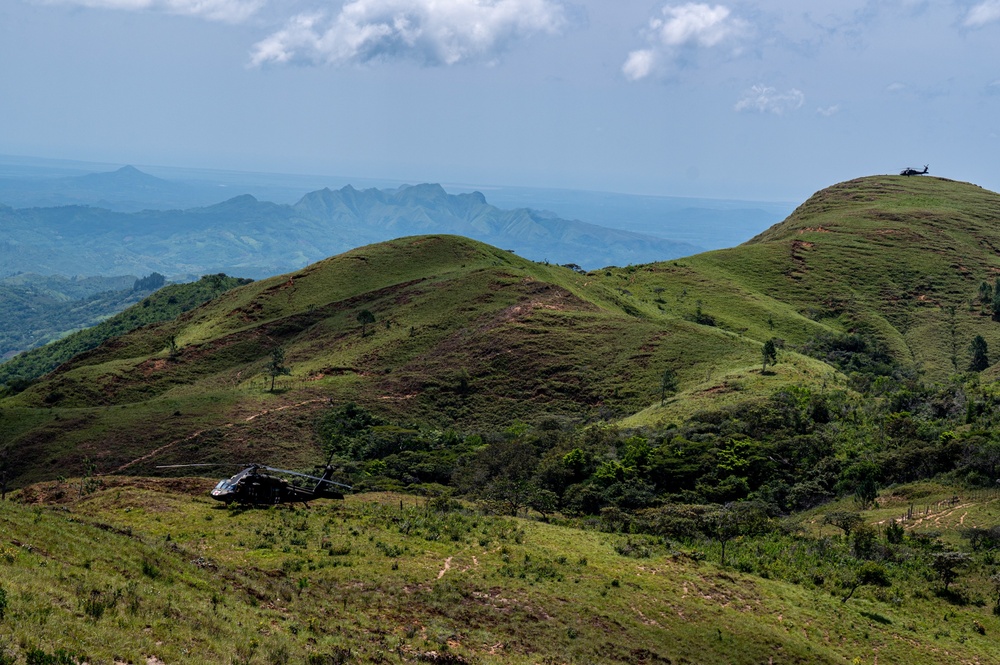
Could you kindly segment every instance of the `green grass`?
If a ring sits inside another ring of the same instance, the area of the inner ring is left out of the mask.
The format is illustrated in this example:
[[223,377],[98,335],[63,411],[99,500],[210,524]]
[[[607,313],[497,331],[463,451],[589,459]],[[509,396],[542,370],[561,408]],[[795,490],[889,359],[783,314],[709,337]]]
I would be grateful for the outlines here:
[[[1000,196],[973,186],[940,179],[879,176],[842,183],[817,193],[783,222],[742,246],[663,263],[605,269],[586,274],[524,260],[504,250],[454,236],[419,236],[360,248],[293,273],[239,287],[174,320],[134,331],[73,360],[23,392],[0,401],[5,413],[18,414],[9,446],[36,451],[35,459],[47,459],[79,446],[106,471],[205,429],[213,448],[231,456],[244,453],[252,443],[265,458],[286,454],[289,441],[311,452],[320,446],[304,425],[326,401],[356,401],[392,420],[442,428],[493,429],[553,415],[584,422],[597,420],[635,426],[679,422],[699,411],[765,397],[782,386],[845,386],[846,377],[797,351],[813,337],[859,330],[880,340],[901,364],[921,372],[926,381],[941,380],[967,364],[967,342],[978,333],[1000,348],[1000,326],[969,306],[979,284],[1000,269],[992,221],[1000,214]],[[270,352],[280,345],[292,375],[279,378],[279,392],[265,393]],[[772,374],[759,373],[762,343],[772,337],[785,341]],[[284,409],[263,437],[244,423],[253,414]],[[679,392],[660,405],[660,378],[668,368],[678,376]],[[356,317],[365,308],[377,319],[364,337]],[[34,464],[23,481],[53,476],[52,471]],[[180,353],[170,358],[167,347],[173,335]]]
[[674,662],[723,663],[872,661],[876,654],[885,662],[938,663],[944,652],[952,662],[996,659],[994,640],[1000,621],[985,606],[951,606],[906,584],[881,595],[864,587],[846,604],[833,584],[793,583],[738,572],[744,561],[778,560],[785,541],[732,542],[729,567],[715,565],[717,552],[710,547],[700,563],[686,547],[665,546],[655,538],[604,533],[519,519],[485,516],[456,506],[442,513],[418,498],[387,494],[352,496],[344,503],[319,501],[310,509],[227,510],[204,497],[205,481],[108,479],[99,490],[81,495],[78,479],[28,489],[22,499],[46,501],[35,505],[0,502],[0,582],[8,600],[0,640],[10,653],[63,648],[88,657],[89,662],[159,658],[167,662],[302,662],[307,657],[350,655],[351,662],[408,662],[436,651],[483,663],[588,662]]

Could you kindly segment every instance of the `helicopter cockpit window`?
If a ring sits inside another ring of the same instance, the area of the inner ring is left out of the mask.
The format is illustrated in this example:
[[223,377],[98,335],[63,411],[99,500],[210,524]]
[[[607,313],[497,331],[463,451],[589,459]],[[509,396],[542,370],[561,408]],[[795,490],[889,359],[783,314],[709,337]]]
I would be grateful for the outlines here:
[[218,483],[215,489],[220,490],[229,491],[234,488],[234,484],[231,479],[224,479]]

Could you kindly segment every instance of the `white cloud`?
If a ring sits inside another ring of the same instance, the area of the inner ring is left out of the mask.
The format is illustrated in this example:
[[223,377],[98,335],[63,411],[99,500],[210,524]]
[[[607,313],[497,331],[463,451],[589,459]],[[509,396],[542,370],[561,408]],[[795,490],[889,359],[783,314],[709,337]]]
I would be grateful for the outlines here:
[[661,11],[662,15],[651,18],[645,32],[651,48],[632,51],[621,69],[628,80],[638,80],[650,75],[660,66],[671,61],[683,50],[700,48],[707,49],[738,41],[749,32],[750,23],[733,16],[730,9],[722,5],[710,5],[702,3],[689,3],[681,5],[666,5]]
[[656,55],[654,51],[650,49],[644,49],[631,52],[622,68],[623,73],[628,79],[633,81],[638,80],[647,76],[651,73],[655,62]]
[[830,117],[840,112],[840,106],[835,104],[828,107],[821,107],[816,109],[816,112],[820,115],[824,117]]
[[971,8],[967,14],[964,22],[964,26],[976,28],[1000,20],[1000,0],[984,0]]
[[563,7],[555,0],[350,0],[334,15],[323,13],[301,14],[290,19],[283,29],[272,34],[254,46],[251,59],[253,65],[296,62],[342,65],[380,60],[410,59],[429,65],[450,65],[468,61],[493,61],[515,40],[539,33],[555,34],[563,28],[567,20]]
[[799,109],[805,103],[805,96],[800,90],[793,88],[780,94],[775,88],[762,85],[754,85],[744,97],[737,102],[735,110],[739,112],[746,111],[753,111],[778,115]]
[[65,4],[93,8],[139,11],[160,11],[173,14],[199,17],[207,19],[236,23],[247,19],[254,14],[265,4],[266,0],[44,0],[51,4]]
[[742,31],[744,23],[738,19],[731,18],[731,10],[721,5],[711,6],[699,3],[690,3],[680,6],[667,6],[662,9],[665,19],[653,18],[649,25],[659,36],[665,46],[679,46],[689,44],[711,47]]
[[890,84],[886,87],[886,91],[891,93],[900,92],[906,89],[906,85],[900,82],[895,82]]

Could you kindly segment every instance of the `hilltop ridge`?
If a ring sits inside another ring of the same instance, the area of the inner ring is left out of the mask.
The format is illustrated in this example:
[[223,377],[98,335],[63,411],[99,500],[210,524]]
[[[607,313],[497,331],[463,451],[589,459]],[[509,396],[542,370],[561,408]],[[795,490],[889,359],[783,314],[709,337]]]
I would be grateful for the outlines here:
[[[190,648],[184,639],[220,614],[257,626],[266,647],[384,662],[387,639],[401,661],[420,650],[422,660],[537,662],[539,653],[576,654],[584,661],[757,663],[775,655],[805,662],[839,662],[864,653],[906,662],[995,661],[1000,611],[989,606],[995,593],[1000,407],[996,366],[971,369],[963,344],[974,335],[997,340],[996,310],[981,284],[997,273],[994,194],[939,179],[913,184],[876,176],[819,191],[789,220],[746,245],[670,261],[590,271],[529,261],[503,249],[455,235],[425,234],[359,247],[290,273],[235,288],[178,317],[113,337],[0,399],[0,477],[27,506],[0,505],[23,553],[0,550],[18,640],[0,649],[34,658],[38,628],[25,591],[43,582],[59,610],[42,627],[46,637],[74,628],[73,646],[104,657],[101,615],[170,632],[170,638],[115,646],[114,654],[227,653],[247,641],[240,630],[213,631],[213,639]],[[235,459],[307,471],[319,462],[358,491],[341,505],[250,510],[216,505],[199,493],[218,480],[148,478],[193,470],[153,468],[166,463],[232,464]],[[199,590],[170,596],[175,614],[137,592],[185,578]],[[329,601],[346,590],[379,599],[364,613]],[[164,623],[115,608],[121,599],[165,619]],[[437,651],[413,624],[440,626]],[[350,615],[350,635],[324,628]],[[60,561],[39,579],[40,556]],[[508,614],[515,597],[531,602]],[[323,618],[303,630],[302,617]]]
[[[1000,327],[977,308],[968,308],[979,283],[1000,270],[1000,258],[988,248],[1000,242],[990,222],[1000,196],[970,185],[932,178],[910,179],[876,176],[842,183],[817,193],[786,220],[744,245],[665,262],[585,272],[525,260],[505,250],[453,235],[413,236],[353,249],[295,272],[240,287],[175,320],[129,333],[69,362],[53,374],[0,404],[33,416],[15,424],[14,440],[37,450],[89,450],[111,468],[201,428],[226,426],[263,399],[285,405],[328,399],[357,401],[397,419],[443,427],[493,427],[546,414],[581,420],[602,419],[634,425],[676,422],[698,411],[760,398],[784,386],[848,386],[847,369],[814,350],[817,342],[853,333],[887,358],[932,380],[966,369],[965,347],[977,333],[1000,349]],[[281,347],[293,378],[287,393],[260,396],[270,353]],[[250,427],[219,430],[217,445],[235,451],[260,434]],[[315,440],[309,429],[280,420],[271,439]],[[774,338],[782,344],[780,363],[761,373],[761,346]],[[660,382],[665,369],[677,375],[678,392],[671,400],[661,400]],[[114,405],[129,409],[110,420],[92,409]],[[377,324],[365,329],[356,318],[361,310],[372,311]],[[135,435],[137,419],[160,423]],[[44,440],[31,433],[42,425],[47,433]],[[168,358],[170,338],[180,350]]]

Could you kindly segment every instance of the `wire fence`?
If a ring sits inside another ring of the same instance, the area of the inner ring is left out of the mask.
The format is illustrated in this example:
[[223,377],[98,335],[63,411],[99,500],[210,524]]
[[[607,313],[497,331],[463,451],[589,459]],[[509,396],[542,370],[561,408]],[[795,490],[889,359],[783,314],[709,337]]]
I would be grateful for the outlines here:
[[909,522],[920,521],[938,514],[946,512],[960,506],[968,504],[983,504],[1000,499],[1000,488],[967,490],[936,502],[918,503],[911,503],[907,510],[895,520],[904,524]]

